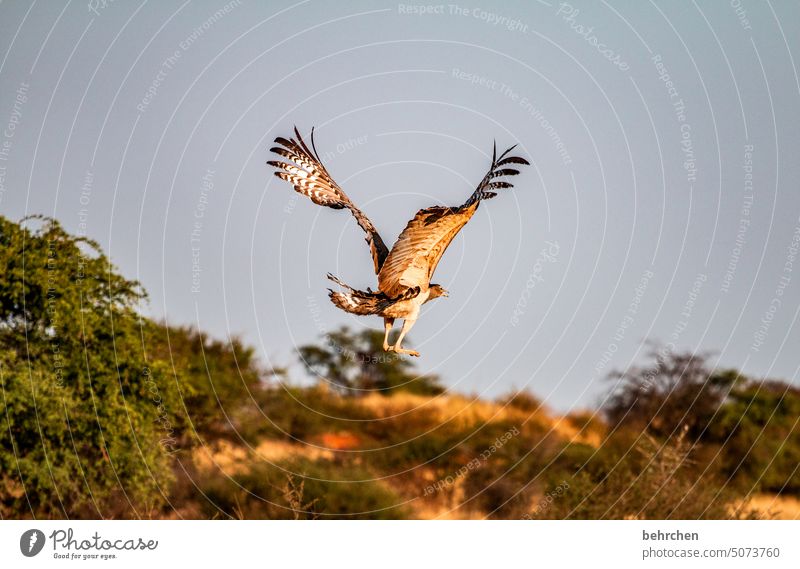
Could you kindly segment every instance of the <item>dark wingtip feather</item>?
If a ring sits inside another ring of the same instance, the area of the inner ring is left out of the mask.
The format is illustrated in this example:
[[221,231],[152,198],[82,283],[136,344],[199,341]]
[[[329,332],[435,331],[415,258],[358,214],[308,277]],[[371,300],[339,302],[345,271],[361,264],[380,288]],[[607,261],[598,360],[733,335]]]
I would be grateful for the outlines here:
[[292,142],[283,137],[278,137],[275,139],[275,143],[281,145],[285,147],[290,148],[292,147]]
[[494,177],[507,176],[512,176],[517,175],[519,174],[519,170],[508,168],[510,169],[505,169],[495,170],[494,173]]
[[509,153],[515,148],[516,148],[517,144],[515,144],[507,149],[500,155],[499,160],[501,160]]
[[511,156],[506,158],[501,159],[496,165],[497,167],[502,166],[508,164],[517,164],[530,165],[530,163],[525,159],[521,157],[515,156]]
[[312,149],[317,160],[322,165],[322,161],[319,155],[315,145],[315,127],[313,127],[312,126],[310,138],[311,136],[311,143]]

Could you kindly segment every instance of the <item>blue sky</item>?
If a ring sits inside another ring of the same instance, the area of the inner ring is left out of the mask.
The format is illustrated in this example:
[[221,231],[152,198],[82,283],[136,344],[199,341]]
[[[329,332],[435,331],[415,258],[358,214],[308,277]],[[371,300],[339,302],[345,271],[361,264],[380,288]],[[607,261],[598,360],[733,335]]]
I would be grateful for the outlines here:
[[530,388],[559,410],[597,404],[609,387],[605,373],[642,361],[648,339],[691,350],[713,350],[718,365],[797,382],[800,293],[799,115],[800,87],[795,62],[800,7],[794,2],[551,2],[490,2],[416,5],[381,2],[239,2],[3,2],[0,6],[0,214],[16,219],[33,212],[55,216],[69,229],[98,240],[126,275],[140,279],[151,295],[147,313],[175,324],[193,324],[220,337],[237,333],[256,346],[263,360],[280,366],[294,361],[293,348],[341,325],[381,329],[381,320],[349,316],[327,302],[325,273],[331,271],[355,287],[376,286],[361,232],[346,213],[326,210],[298,197],[264,165],[273,138],[317,126],[317,145],[333,175],[391,243],[418,209],[434,204],[457,205],[469,195],[488,167],[493,139],[502,147],[516,143],[532,164],[515,180],[516,188],[485,204],[450,247],[433,278],[450,290],[450,297],[428,304],[411,335],[421,371],[437,373],[455,390],[493,396],[517,386]]

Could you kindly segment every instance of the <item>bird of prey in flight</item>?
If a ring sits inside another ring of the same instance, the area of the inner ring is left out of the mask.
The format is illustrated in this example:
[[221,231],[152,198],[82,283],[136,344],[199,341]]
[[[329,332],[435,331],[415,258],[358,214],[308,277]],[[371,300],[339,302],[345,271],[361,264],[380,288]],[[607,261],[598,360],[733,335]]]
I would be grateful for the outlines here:
[[[378,290],[356,290],[329,273],[328,278],[342,287],[343,292],[335,292],[329,289],[332,302],[343,311],[358,315],[375,315],[383,317],[385,329],[383,350],[419,357],[419,352],[402,348],[401,342],[418,318],[421,305],[435,298],[449,295],[444,288],[430,280],[443,254],[453,239],[474,214],[482,200],[494,197],[497,190],[513,187],[504,177],[519,174],[518,170],[507,166],[514,164],[529,165],[524,158],[509,155],[514,145],[498,156],[494,146],[491,167],[472,194],[462,205],[454,207],[434,206],[418,211],[402,232],[391,250],[387,248],[372,222],[349,198],[334,180],[321,161],[315,146],[313,128],[311,132],[311,149],[305,142],[295,126],[295,138],[276,137],[272,152],[286,160],[266,162],[277,169],[275,175],[291,184],[297,192],[310,198],[314,203],[334,209],[348,209],[366,235],[378,281]],[[389,345],[389,334],[397,318],[405,319],[395,345]]]

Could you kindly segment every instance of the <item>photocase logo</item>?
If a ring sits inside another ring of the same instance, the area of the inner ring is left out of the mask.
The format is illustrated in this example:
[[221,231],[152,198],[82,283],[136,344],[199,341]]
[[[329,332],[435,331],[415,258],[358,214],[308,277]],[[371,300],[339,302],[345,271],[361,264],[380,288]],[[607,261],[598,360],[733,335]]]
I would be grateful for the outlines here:
[[41,552],[45,544],[45,535],[41,530],[35,529],[24,531],[20,539],[20,549],[22,554],[27,557],[32,557]]

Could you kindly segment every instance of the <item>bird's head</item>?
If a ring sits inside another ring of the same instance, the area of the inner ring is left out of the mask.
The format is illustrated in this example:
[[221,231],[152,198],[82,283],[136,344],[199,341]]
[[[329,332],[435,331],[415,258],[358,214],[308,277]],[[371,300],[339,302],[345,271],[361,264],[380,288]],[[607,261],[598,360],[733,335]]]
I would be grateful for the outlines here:
[[447,297],[449,296],[449,292],[440,285],[438,284],[431,284],[429,288],[429,295],[428,300],[432,300],[432,299],[440,297],[440,296]]

